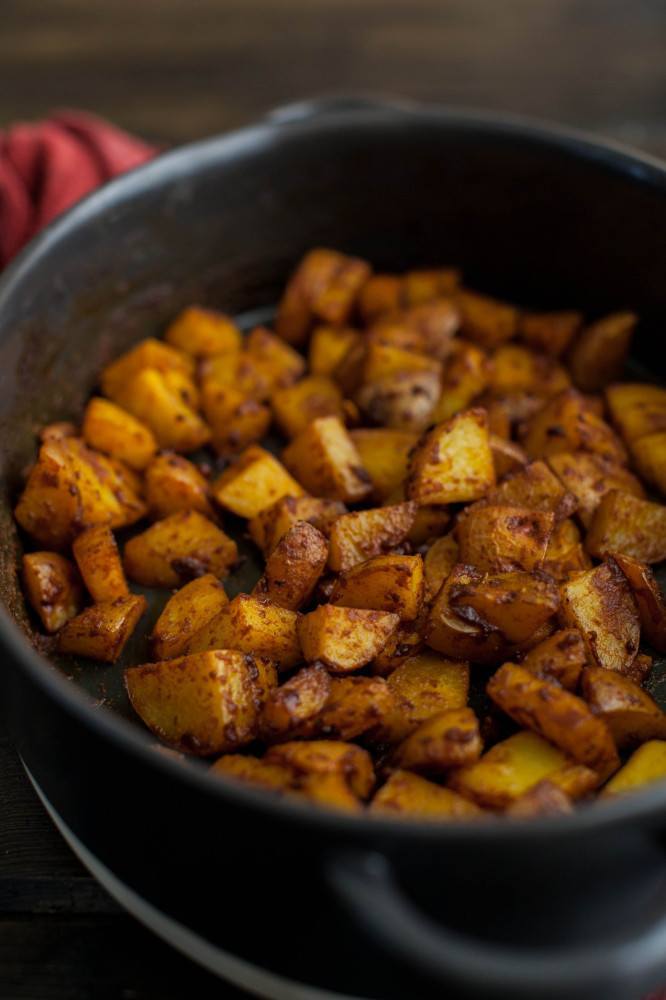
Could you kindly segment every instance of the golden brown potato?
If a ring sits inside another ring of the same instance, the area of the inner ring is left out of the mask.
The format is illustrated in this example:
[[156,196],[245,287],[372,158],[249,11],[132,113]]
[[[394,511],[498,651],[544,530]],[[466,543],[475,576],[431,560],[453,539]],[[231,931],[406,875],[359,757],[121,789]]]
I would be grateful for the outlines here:
[[278,606],[266,599],[239,593],[229,604],[222,608],[220,612],[192,636],[186,647],[188,653],[200,652],[217,648],[229,648],[269,658],[276,663],[280,670],[290,669],[302,660],[297,628],[299,617],[296,612]]
[[624,672],[632,663],[638,651],[640,632],[640,621],[633,595],[623,574],[616,564],[608,561],[595,568],[578,574],[562,586],[562,602],[560,615],[564,625],[578,628],[583,636],[591,663],[610,669]]
[[331,692],[331,678],[321,663],[301,669],[282,685],[273,689],[270,693],[263,707],[260,722],[260,736],[267,742],[275,742],[288,739],[299,727],[317,718],[324,708]]
[[258,597],[265,597],[281,607],[297,610],[308,602],[323,571],[328,557],[328,542],[322,533],[312,525],[305,521],[299,521],[284,535],[267,559],[263,575],[254,587],[253,594]]
[[139,595],[130,595],[111,602],[93,604],[75,617],[70,619],[58,633],[57,648],[59,652],[77,655],[104,662],[113,663],[119,658],[126,643],[147,606],[146,598]]
[[[164,384],[171,394],[179,401],[186,405],[190,410],[197,414],[200,409],[201,402],[199,388],[192,377],[178,370],[171,369],[161,373],[161,378]],[[170,427],[169,431],[171,434],[172,430]]]
[[657,563],[666,559],[666,506],[641,499],[618,490],[612,490],[604,495],[593,516],[585,542],[587,551],[599,559],[611,553],[625,554],[646,563]]
[[374,785],[374,771],[372,761],[368,752],[352,744],[331,740],[315,740],[311,741],[282,743],[272,747],[268,750],[263,759],[266,763],[287,767],[299,778],[314,775],[320,776],[336,775],[342,778],[350,790],[357,798],[364,799],[368,797]]
[[[114,401],[150,428],[161,448],[168,448],[181,452],[195,451],[210,439],[210,430],[191,406],[182,397],[182,392],[167,381],[167,374],[152,368],[142,368],[127,381],[117,387],[112,397]],[[184,377],[182,372],[175,371],[177,379]]]
[[509,476],[488,492],[485,500],[490,504],[519,506],[554,513],[556,523],[570,516],[576,511],[578,505],[575,496],[564,486],[543,461],[533,461],[522,469]]
[[567,356],[567,363],[574,381],[579,388],[586,392],[597,392],[622,375],[637,321],[637,316],[630,312],[611,314],[586,327],[575,340]]
[[173,370],[179,371],[190,378],[194,372],[194,360],[185,353],[154,338],[146,338],[104,368],[101,375],[100,382],[103,394],[115,400],[117,391],[127,385],[139,371],[149,368],[162,373]]
[[82,434],[85,441],[89,446],[122,461],[132,468],[138,470],[143,470],[153,458],[157,449],[157,443],[151,429],[111,401],[95,396],[88,404],[83,417]]
[[183,456],[168,451],[160,454],[152,461],[146,470],[145,479],[145,495],[151,515],[157,519],[182,511],[196,510],[212,519],[215,515],[208,498],[209,494],[209,483],[195,465]]
[[584,525],[588,528],[596,510],[604,495],[615,488],[638,497],[644,497],[645,493],[640,482],[629,470],[612,460],[590,452],[578,451],[571,453],[563,453],[550,456],[548,462],[553,472],[567,489],[578,501],[576,513]]
[[249,532],[254,542],[268,557],[282,538],[298,521],[307,521],[328,537],[332,525],[336,519],[347,512],[345,505],[340,502],[306,496],[285,496],[260,512],[248,522]]
[[366,323],[370,323],[383,314],[393,312],[398,309],[404,304],[403,299],[404,280],[403,276],[384,274],[373,274],[367,280],[362,287],[359,294],[358,305],[361,316]]
[[587,667],[582,673],[582,694],[595,714],[604,720],[619,748],[633,747],[652,739],[666,739],[666,716],[661,709],[643,689],[627,676],[598,667]]
[[436,596],[455,565],[459,562],[459,548],[453,532],[434,541],[426,553],[424,559],[424,567],[426,590],[426,599],[431,600]]
[[417,620],[410,622],[402,622],[387,643],[383,650],[374,659],[371,666],[372,673],[378,676],[387,677],[409,657],[422,651],[424,644],[424,637],[426,621],[426,611],[424,607]]
[[158,660],[170,659],[182,654],[192,636],[214,618],[229,602],[227,595],[221,582],[212,574],[207,574],[191,581],[180,589],[168,600],[154,626],[151,636],[151,648],[153,659]]
[[619,464],[626,462],[627,456],[625,448],[609,426],[592,411],[584,397],[576,389],[569,389],[548,400],[530,421],[522,443],[531,458],[545,458],[559,453],[583,450],[599,453]]
[[662,495],[666,495],[666,432],[659,432],[654,434],[650,434],[633,441],[630,445],[635,466],[639,472],[649,483],[657,488]]
[[356,376],[359,380],[359,384],[373,384],[400,373],[430,372],[436,376],[439,384],[442,377],[442,364],[437,359],[415,352],[414,344],[410,343],[407,349],[403,349],[382,339],[382,328],[378,327],[371,330],[365,341],[365,350]]
[[464,820],[481,816],[482,812],[477,805],[453,791],[442,787],[409,771],[398,770],[394,772],[388,780],[375,795],[369,807],[370,814],[393,816],[402,816],[409,819],[432,820]]
[[398,746],[392,759],[392,763],[401,768],[427,774],[442,774],[454,767],[470,764],[479,758],[482,750],[482,745],[477,718],[471,709],[465,707],[458,709],[450,709],[432,716],[423,722]]
[[531,788],[511,804],[506,811],[507,816],[527,819],[535,817],[562,815],[571,813],[573,809],[572,802],[568,795],[555,784],[547,779],[544,779]]
[[491,433],[489,438],[496,478],[500,480],[507,475],[521,471],[528,463],[527,455],[521,447],[516,443]]
[[99,525],[83,531],[73,542],[73,554],[83,581],[94,602],[98,603],[109,602],[130,595],[117,545],[111,529],[104,525]]
[[417,433],[383,428],[363,428],[350,431],[351,438],[360,455],[363,466],[369,474],[372,481],[375,498],[380,501],[387,500],[395,490],[399,489],[407,473],[409,453],[418,440]]
[[569,518],[556,524],[547,546],[546,553],[541,569],[559,582],[566,582],[574,573],[591,568],[592,564],[591,560],[583,548],[580,532],[574,521]]
[[124,554],[125,570],[130,578],[141,585],[151,587],[177,587],[187,580],[210,573],[220,578],[227,576],[238,556],[236,543],[219,528],[197,511],[181,511],[154,523],[150,528],[130,539],[125,545]]
[[308,359],[310,374],[321,376],[332,376],[340,363],[351,348],[360,343],[361,334],[355,329],[348,327],[317,326],[313,331],[310,339]]
[[577,688],[581,672],[587,661],[587,651],[581,633],[576,629],[561,629],[531,648],[520,665],[538,676],[554,679],[569,691]]
[[589,707],[582,699],[560,687],[556,682],[538,677],[516,664],[507,663],[494,674],[487,686],[487,692],[496,704],[519,724],[531,729],[560,748],[572,758],[604,776],[608,775],[619,767],[619,761],[610,732],[604,721],[593,715]]
[[56,632],[70,619],[77,615],[81,606],[83,594],[80,578],[73,564],[59,553],[39,551],[23,555],[22,561],[22,582],[28,601],[40,618],[45,629],[49,632]]
[[660,740],[652,740],[645,743],[636,750],[622,768],[616,772],[604,788],[602,794],[604,796],[619,794],[639,789],[656,781],[660,781],[666,778],[666,741]]
[[402,370],[375,380],[368,382],[356,391],[354,398],[360,409],[373,423],[381,425],[387,428],[412,433],[420,433],[435,420],[435,411],[441,392],[440,376],[436,372],[424,370]]
[[402,699],[405,705],[405,713],[410,724],[415,726],[436,714],[446,710],[464,708],[467,703],[469,688],[469,663],[462,661],[449,660],[431,651],[425,651],[409,657],[389,675],[387,682],[391,690]]
[[568,388],[572,384],[568,372],[550,356],[538,353],[518,344],[507,344],[498,348],[492,355],[489,391],[495,395],[501,397],[521,393],[525,393],[545,398],[552,396]]
[[460,281],[460,271],[454,268],[437,268],[435,269],[419,269],[406,272],[401,278],[401,303],[407,306],[412,306],[424,303],[428,303],[443,296],[448,296],[458,288]]
[[447,358],[452,348],[452,339],[459,326],[460,319],[458,310],[449,298],[436,298],[429,301],[423,300],[408,307],[383,314],[374,321],[367,335],[370,341],[414,351],[442,361]]
[[339,388],[328,376],[308,375],[290,386],[275,391],[271,397],[271,404],[274,417],[279,428],[287,438],[293,438],[308,428],[311,422],[318,418],[332,416],[344,420],[343,396]]
[[447,421],[460,412],[467,409],[478,396],[488,387],[490,375],[490,365],[486,353],[479,347],[461,340],[452,342],[449,356],[446,362],[442,382],[442,392],[436,409],[433,416],[435,422]]
[[211,429],[212,444],[218,454],[225,457],[230,457],[239,453],[262,438],[267,432],[271,423],[272,415],[269,407],[233,385],[221,385],[213,378],[204,378],[202,385],[202,406],[205,417]]
[[234,389],[245,397],[260,403],[267,401],[273,390],[273,374],[258,358],[247,351],[242,351],[234,354],[216,355],[201,361],[199,368],[203,384],[215,385],[220,389]]
[[330,416],[313,420],[308,427],[299,434],[283,452],[283,459],[286,466],[306,489],[314,495],[345,502],[359,502],[370,494],[372,487],[370,476],[364,468],[359,454],[348,432],[338,417]]
[[412,454],[406,488],[407,496],[420,504],[440,504],[474,500],[483,496],[496,482],[485,411],[480,409],[472,409],[458,414],[449,421],[436,426],[424,436]]
[[457,616],[485,630],[498,632],[507,643],[521,643],[526,641],[557,612],[560,601],[558,585],[551,579],[538,571],[533,573],[517,572],[486,574],[477,582],[453,585],[449,592],[450,607]]
[[327,249],[314,249],[305,255],[288,282],[278,308],[276,327],[277,334],[289,343],[297,345],[303,344],[314,320],[320,320],[335,327],[346,324],[358,294],[370,275],[370,267],[364,261]]
[[646,682],[653,668],[654,662],[652,657],[647,654],[638,653],[631,665],[623,671],[623,675],[628,677],[636,683],[640,685]]
[[[235,650],[219,649],[160,662],[127,668],[124,676],[126,688],[133,708],[152,732],[169,745],[183,752],[204,756],[230,751],[251,741],[256,736],[262,700],[255,680],[258,659]],[[275,683],[275,670],[267,663],[262,665],[264,672],[272,670]]]
[[221,506],[242,517],[253,518],[266,508],[286,496],[300,497],[304,492],[300,485],[271,453],[256,445],[251,445],[240,455],[238,459],[215,480],[212,486],[213,495]]
[[165,333],[165,340],[174,347],[194,357],[201,357],[238,352],[242,346],[242,333],[229,316],[214,310],[195,305],[183,309],[169,325]]
[[454,566],[433,602],[426,625],[425,638],[428,645],[439,652],[455,659],[467,659],[481,663],[496,662],[507,652],[506,645],[500,633],[490,631],[479,624],[467,621],[457,615],[450,602],[451,592],[457,587],[480,583],[483,578],[483,574],[470,565],[459,564]]
[[626,554],[616,553],[610,561],[618,566],[626,578],[636,602],[640,618],[641,629],[647,641],[657,652],[666,653],[666,603],[660,587],[652,572],[647,565]]
[[329,567],[335,571],[345,571],[356,565],[397,546],[405,540],[414,520],[416,505],[409,502],[345,514],[336,519],[331,527],[330,538]]
[[451,517],[446,507],[430,506],[417,506],[412,525],[407,535],[407,541],[415,548],[428,544],[440,536],[448,525]]
[[245,341],[245,350],[248,356],[253,359],[269,380],[271,391],[276,391],[290,385],[298,379],[305,373],[306,365],[305,361],[301,354],[265,327],[260,326],[253,329],[248,335]]
[[321,737],[348,740],[362,739],[366,744],[394,744],[403,738],[410,729],[401,698],[395,694],[382,677],[346,676],[331,678],[330,691],[326,703],[318,716],[299,728],[297,736],[310,738]]
[[633,382],[608,385],[605,391],[606,402],[614,425],[618,428],[624,440],[629,444],[650,435],[666,432],[666,389],[661,386],[648,383],[637,383]]
[[68,421],[58,421],[47,425],[41,429],[38,436],[41,443],[49,441],[59,441],[65,438],[77,437],[78,431],[77,426],[73,423]]
[[282,794],[295,791],[295,777],[291,770],[281,765],[267,763],[263,760],[245,754],[229,754],[219,758],[210,768],[210,773],[258,786],[262,789]]
[[561,311],[563,312],[523,313],[519,318],[519,334],[528,346],[537,351],[541,351],[554,357],[559,357],[566,349],[581,327],[583,318],[581,313],[573,311]]
[[492,349],[513,338],[517,334],[519,314],[517,310],[512,306],[487,296],[461,289],[454,295],[454,301],[460,312],[462,334],[486,349]]
[[357,670],[369,663],[383,648],[399,623],[398,615],[387,612],[327,605],[320,605],[317,609],[301,618],[298,625],[298,633],[304,657],[308,663],[321,662],[334,673],[344,673]]
[[531,571],[540,567],[545,557],[548,544],[554,528],[554,514],[520,506],[498,505],[487,504],[470,506],[459,518],[456,530],[461,562],[485,571],[505,571],[518,570]]
[[385,555],[372,558],[341,573],[332,591],[330,600],[332,604],[344,607],[364,608],[396,613],[404,621],[412,621],[418,617],[424,597],[424,578],[423,561],[420,555]]

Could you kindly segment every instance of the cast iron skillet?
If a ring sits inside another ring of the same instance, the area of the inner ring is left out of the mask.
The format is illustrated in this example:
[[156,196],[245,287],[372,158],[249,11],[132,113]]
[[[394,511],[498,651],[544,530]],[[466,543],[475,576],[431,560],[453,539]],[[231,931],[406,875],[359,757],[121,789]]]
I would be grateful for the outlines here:
[[[209,776],[204,767],[161,751],[126,709],[115,667],[51,662],[41,653],[17,585],[16,568],[20,547],[10,510],[35,449],[35,430],[49,420],[77,417],[102,365],[139,338],[158,331],[185,304],[199,300],[238,314],[273,304],[293,264],[310,246],[328,245],[366,257],[382,270],[451,263],[462,266],[469,284],[534,307],[579,307],[591,314],[631,306],[642,315],[636,358],[654,376],[662,371],[661,337],[666,317],[666,172],[661,163],[574,132],[517,119],[394,102],[346,99],[305,103],[281,110],[254,127],[182,148],[114,182],[79,205],[29,246],[0,282],[0,458],[4,488],[0,514],[0,585],[4,602],[0,625],[12,730],[25,763],[68,837],[125,902],[146,900],[162,933],[207,964],[275,997],[313,996],[316,989],[381,1000],[461,995],[629,1000],[666,977],[666,784],[550,821],[431,824],[353,818],[286,802]],[[144,653],[140,636],[127,656],[136,662]]]

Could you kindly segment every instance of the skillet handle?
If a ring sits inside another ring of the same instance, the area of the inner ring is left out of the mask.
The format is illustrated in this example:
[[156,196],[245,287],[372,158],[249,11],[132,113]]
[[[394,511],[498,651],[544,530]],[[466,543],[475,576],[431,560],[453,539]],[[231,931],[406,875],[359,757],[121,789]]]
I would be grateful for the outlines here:
[[407,100],[389,95],[335,93],[291,103],[270,110],[266,116],[270,122],[280,124],[289,124],[323,116],[347,112],[397,109],[407,111],[415,109],[416,104]]
[[572,1000],[579,997],[632,998],[660,984],[666,977],[666,915],[662,914],[648,928],[637,935],[603,943],[548,949],[523,949],[518,946],[492,944],[438,925],[417,910],[400,889],[386,857],[375,852],[333,855],[327,870],[329,881],[337,897],[343,905],[388,953],[424,973],[441,988],[453,988],[479,1000],[535,1000]]

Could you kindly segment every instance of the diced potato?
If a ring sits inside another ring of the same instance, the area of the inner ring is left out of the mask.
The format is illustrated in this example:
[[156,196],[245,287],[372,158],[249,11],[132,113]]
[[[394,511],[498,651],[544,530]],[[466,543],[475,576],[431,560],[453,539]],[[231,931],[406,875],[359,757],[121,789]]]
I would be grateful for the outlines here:
[[407,733],[409,726],[402,701],[381,677],[348,676],[331,678],[329,696],[321,713],[298,731],[298,736],[332,738],[344,740],[354,740],[362,738],[365,743],[394,744],[401,740]]
[[458,288],[460,281],[460,272],[454,268],[438,268],[434,269],[420,269],[409,271],[402,276],[401,299],[405,305],[410,306],[430,302],[443,296],[448,296]]
[[407,473],[409,454],[419,438],[417,433],[384,428],[363,428],[350,431],[351,438],[360,455],[362,464],[370,476],[373,485],[374,495],[378,500],[387,500],[395,490],[400,488]]
[[553,455],[548,458],[548,464],[567,490],[577,498],[578,504],[576,513],[584,525],[589,526],[595,511],[605,494],[614,489],[618,489],[638,497],[644,497],[645,493],[639,480],[627,469],[616,462],[601,455],[583,451]]
[[523,449],[516,443],[491,433],[489,438],[496,478],[501,479],[506,475],[518,472],[529,463],[527,456]]
[[545,816],[564,815],[571,813],[573,809],[571,799],[557,785],[547,779],[544,779],[531,788],[511,804],[506,811],[507,816],[526,819]]
[[168,390],[180,401],[186,405],[191,411],[198,412],[201,404],[200,393],[197,385],[192,377],[178,370],[171,369],[161,373],[161,377]]
[[467,409],[478,396],[488,387],[490,375],[490,365],[486,353],[474,344],[459,340],[451,344],[451,350],[445,366],[442,381],[442,392],[433,419],[438,423],[450,419],[458,413]]
[[345,783],[354,795],[361,799],[368,797],[374,785],[374,773],[372,761],[369,754],[361,748],[352,744],[331,740],[314,740],[312,741],[282,743],[272,747],[268,750],[263,759],[266,763],[287,767],[299,778],[314,775],[322,776],[336,775],[343,779]]
[[369,475],[362,464],[360,456],[348,432],[338,417],[330,416],[313,420],[308,427],[299,434],[283,452],[283,459],[286,466],[305,488],[312,494],[346,502],[357,502],[368,496],[372,488],[372,483]]
[[580,532],[574,521],[570,519],[566,519],[555,526],[547,547],[546,553],[541,569],[559,582],[566,582],[574,573],[591,568],[592,562],[582,546]]
[[625,554],[646,563],[657,563],[666,559],[666,506],[641,499],[618,490],[612,490],[604,495],[593,516],[586,539],[586,550],[599,559],[611,553]]
[[326,326],[318,326],[313,330],[309,347],[309,370],[312,375],[327,376],[332,376],[338,366],[350,349],[360,342],[361,335],[358,331],[348,327],[341,328]]
[[489,492],[486,497],[487,502],[491,504],[523,506],[534,510],[551,511],[555,516],[555,521],[559,522],[574,513],[578,506],[576,498],[560,481],[542,460],[532,462],[523,469],[506,478]]
[[418,653],[423,649],[426,618],[425,610],[422,611],[417,620],[412,622],[402,622],[389,640],[384,648],[373,661],[371,667],[373,674],[384,677],[388,676],[409,657]]
[[[176,389],[166,381],[164,374],[155,368],[141,368],[137,373],[117,387],[112,398],[117,403],[150,428],[160,447],[182,452],[194,451],[210,440],[210,429]],[[177,372],[177,376],[182,376],[183,372]]]
[[304,492],[301,486],[272,454],[259,446],[251,445],[240,455],[238,459],[215,480],[212,486],[213,495],[221,506],[242,517],[254,518],[262,511],[286,496],[300,497]]
[[320,605],[316,610],[306,615],[299,621],[298,632],[304,658],[310,663],[320,662],[336,673],[345,673],[357,670],[369,663],[383,648],[399,623],[398,615],[388,612],[324,605]]
[[218,648],[231,648],[269,658],[276,663],[279,670],[286,670],[294,666],[302,660],[298,631],[299,615],[295,612],[281,607],[266,599],[244,594],[239,594],[204,626],[194,633],[186,648],[191,653]]
[[416,510],[416,504],[409,502],[345,514],[336,519],[330,531],[329,567],[335,571],[346,571],[356,565],[397,546],[404,541],[412,525]]
[[246,351],[238,353],[212,356],[200,364],[200,374],[204,384],[211,383],[221,389],[234,389],[244,397],[260,402],[267,400],[273,390],[273,376],[270,370],[262,364],[260,359]]
[[555,582],[543,574],[519,572],[485,574],[482,580],[465,585],[454,585],[449,592],[449,601],[454,613],[465,620],[488,630],[497,631],[509,643],[521,643],[527,640],[556,613],[560,602],[559,590]]
[[149,587],[176,587],[188,580],[209,573],[221,578],[228,574],[238,555],[236,543],[219,528],[197,511],[181,511],[154,523],[150,528],[129,540],[125,545],[124,554],[125,570],[130,578],[141,585]]
[[398,309],[404,304],[403,299],[404,280],[402,276],[385,274],[374,274],[369,277],[360,290],[358,304],[361,315],[365,322],[369,323],[386,313],[393,312]]
[[632,663],[638,651],[640,635],[640,623],[635,601],[626,579],[616,564],[609,561],[574,577],[562,586],[562,596],[561,617],[563,624],[580,629],[587,647],[590,661],[608,669],[624,672]]
[[660,781],[666,778],[666,741],[660,740],[650,740],[635,750],[627,762],[611,779],[604,788],[602,794],[604,796],[619,794],[639,789],[656,781]]
[[442,364],[435,358],[429,357],[423,354],[415,353],[413,349],[404,350],[399,347],[382,342],[375,332],[371,331],[366,342],[366,348],[359,374],[361,383],[366,384],[371,384],[402,372],[430,372],[436,375],[439,383],[442,376]]
[[73,554],[83,581],[94,602],[98,603],[111,602],[130,595],[117,545],[111,529],[104,525],[99,525],[83,531],[73,542]]
[[467,662],[450,660],[431,651],[424,651],[408,658],[389,675],[387,682],[392,691],[403,699],[407,717],[410,723],[415,726],[436,714],[446,710],[457,709],[466,707],[469,689],[469,666]]
[[433,600],[450,574],[453,568],[459,561],[459,548],[453,532],[434,541],[426,553],[424,559],[424,566],[426,589],[426,599]]
[[540,567],[545,557],[548,544],[554,528],[554,513],[519,506],[489,504],[470,507],[459,518],[456,530],[461,562],[486,571],[533,570]]
[[328,542],[321,532],[306,521],[299,521],[284,535],[267,559],[263,575],[256,584],[253,592],[255,596],[267,598],[281,607],[297,610],[309,600],[326,564],[328,556]]
[[581,633],[576,629],[563,629],[556,632],[532,648],[520,664],[526,669],[542,677],[552,678],[569,690],[576,690],[581,672],[587,661],[587,651]]
[[147,338],[105,367],[101,375],[100,382],[103,393],[114,401],[118,391],[123,389],[142,369],[152,369],[162,373],[172,370],[178,371],[190,377],[194,372],[194,360],[184,352],[154,338]]
[[124,462],[133,469],[143,470],[153,458],[157,449],[157,443],[151,429],[111,401],[95,396],[87,405],[83,419],[82,432],[85,442],[92,447]]
[[233,353],[239,351],[242,346],[242,333],[230,317],[220,312],[199,306],[191,306],[181,311],[170,324],[165,333],[165,339],[169,344],[194,357],[207,357],[213,355]]
[[278,764],[271,764],[252,756],[240,754],[229,754],[219,758],[210,768],[211,773],[260,787],[261,789],[279,793],[288,793],[294,790],[295,781],[293,773],[290,769]]
[[518,344],[507,344],[498,348],[492,356],[492,362],[489,388],[492,393],[500,397],[518,393],[527,393],[547,398],[567,389],[572,383],[567,371],[550,356],[538,353]]
[[598,772],[584,765],[571,761],[549,776],[548,781],[565,793],[571,799],[576,800],[584,798],[597,789],[604,779]]
[[428,774],[442,774],[454,767],[470,764],[479,758],[482,748],[478,721],[473,711],[469,708],[447,710],[430,717],[420,724],[397,748],[392,762],[402,768]]
[[264,704],[260,721],[260,736],[269,743],[288,739],[292,733],[305,723],[317,718],[324,708],[331,692],[331,677],[322,665],[316,664],[300,670],[282,685],[273,689]]
[[407,541],[416,548],[429,543],[440,536],[449,524],[451,517],[446,507],[425,505],[417,507],[412,525],[407,535]]
[[448,779],[451,787],[485,807],[492,809],[505,809],[541,781],[553,775],[566,764],[567,758],[563,752],[535,733],[528,731],[521,731],[494,746],[483,755],[479,761],[453,772]]
[[449,421],[435,427],[424,436],[412,454],[406,489],[408,498],[420,504],[440,504],[474,500],[483,496],[496,482],[485,411],[476,408],[457,414]]
[[652,657],[647,654],[639,653],[629,667],[623,671],[623,675],[628,677],[636,683],[640,685],[646,682],[653,668],[654,662]]
[[154,626],[151,636],[151,649],[154,660],[164,660],[176,657],[184,653],[188,643],[194,634],[214,618],[229,602],[227,595],[221,582],[212,574],[207,574],[191,581],[180,589],[169,599]]
[[123,677],[132,706],[150,730],[166,743],[184,752],[204,756],[230,751],[251,741],[257,733],[261,701],[255,680],[257,665],[252,656],[231,649],[217,649],[156,663],[127,668]]
[[636,603],[638,610],[642,632],[650,646],[660,653],[666,653],[666,603],[660,587],[652,572],[647,565],[626,554],[616,553],[611,561],[618,566],[626,578]]
[[619,761],[610,732],[604,721],[594,715],[582,699],[560,687],[556,682],[542,678],[515,664],[507,663],[494,674],[487,686],[487,692],[496,704],[519,724],[535,731],[577,761],[605,776],[619,768]]
[[624,446],[604,420],[594,413],[583,396],[574,389],[569,389],[548,400],[531,419],[522,443],[531,458],[545,458],[559,453],[583,450],[601,454],[620,464],[626,461],[627,455]]
[[358,564],[343,572],[338,579],[331,594],[331,603],[343,607],[350,607],[395,612],[404,621],[412,621],[418,617],[424,597],[424,576],[423,561],[420,555],[387,555],[375,557]]
[[267,433],[272,417],[269,407],[246,394],[234,386],[221,386],[215,379],[205,378],[202,385],[202,404],[204,415],[211,429],[213,446],[219,455],[227,457],[237,454],[250,445],[258,441]]
[[480,817],[482,813],[478,806],[450,789],[444,788],[407,770],[399,770],[394,772],[388,780],[375,795],[369,807],[371,814],[394,816],[403,816],[410,819],[435,820],[462,820]]
[[309,375],[288,387],[275,391],[271,398],[271,404],[277,425],[286,437],[293,438],[308,428],[311,422],[318,418],[332,416],[344,419],[343,397],[339,387],[327,376]]
[[455,295],[454,300],[461,314],[461,326],[462,334],[487,349],[495,348],[514,337],[518,329],[518,311],[512,306],[485,295],[461,289]]
[[634,463],[641,476],[658,489],[662,495],[666,495],[666,431],[644,436],[632,442],[631,447]]
[[435,410],[441,393],[440,377],[438,373],[426,370],[419,371],[401,370],[377,380],[368,382],[357,391],[354,398],[360,408],[372,422],[391,429],[414,433],[420,433],[434,421]]
[[119,658],[126,643],[147,606],[146,598],[139,595],[130,595],[111,602],[93,604],[75,617],[70,619],[58,633],[57,648],[59,652],[81,656],[104,662],[113,663]]
[[442,654],[458,659],[467,659],[480,663],[497,662],[507,651],[505,642],[500,634],[483,628],[480,624],[469,622],[458,616],[451,604],[451,593],[456,588],[478,583],[483,579],[483,574],[470,566],[460,564],[454,566],[432,605],[427,622],[425,636],[428,645]]
[[453,337],[459,326],[459,312],[451,300],[441,298],[387,313],[377,318],[368,332],[368,339],[372,342],[396,347],[442,360],[447,358],[451,350]]
[[59,441],[65,438],[77,437],[78,431],[77,426],[73,423],[68,421],[58,421],[47,425],[41,429],[38,436],[41,443],[49,441]]
[[666,715],[648,694],[630,678],[616,672],[597,667],[588,667],[582,673],[582,694],[595,714],[604,720],[619,748],[632,747],[652,739],[666,739]]
[[145,495],[152,517],[163,518],[181,511],[196,510],[210,518],[215,516],[209,501],[209,483],[194,464],[184,457],[173,452],[163,452],[155,458],[147,468],[145,478]]
[[348,319],[357,296],[370,275],[370,268],[364,261],[327,249],[315,249],[306,254],[289,280],[279,305],[276,321],[276,330],[280,337],[295,345],[303,344],[314,320],[321,320],[333,326],[343,326]]
[[78,613],[81,606],[83,593],[79,576],[74,566],[70,561],[58,553],[40,551],[23,555],[22,561],[22,581],[28,601],[40,618],[45,629],[49,632],[56,632]]
[[614,424],[619,430],[625,441],[629,444],[649,435],[666,432],[666,388],[648,383],[619,383],[606,387],[605,398]]
[[248,522],[248,529],[255,544],[268,556],[288,531],[299,521],[307,521],[328,537],[332,525],[336,519],[346,512],[347,508],[341,502],[305,496],[285,496],[260,512]]
[[574,342],[567,356],[567,362],[574,381],[579,388],[587,392],[595,392],[603,388],[622,374],[637,321],[636,315],[630,312],[611,314],[586,327]]
[[554,357],[559,357],[566,349],[581,327],[583,319],[582,314],[574,311],[564,311],[560,312],[524,313],[519,318],[519,334],[528,346],[537,351],[541,351]]
[[261,369],[268,377],[272,391],[280,389],[290,385],[302,376],[306,369],[306,363],[301,354],[265,327],[260,326],[253,329],[246,338],[245,349],[248,355],[255,360]]

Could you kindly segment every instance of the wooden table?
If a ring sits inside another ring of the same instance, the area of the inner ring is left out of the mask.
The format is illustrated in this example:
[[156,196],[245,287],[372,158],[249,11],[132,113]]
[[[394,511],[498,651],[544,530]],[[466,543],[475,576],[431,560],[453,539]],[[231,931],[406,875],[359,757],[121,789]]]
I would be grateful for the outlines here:
[[[585,127],[666,156],[666,15],[662,0],[410,0],[119,0],[104,5],[78,0],[4,0],[0,14],[0,127],[14,119],[40,117],[56,106],[84,106],[150,137],[178,142],[241,125],[280,103],[330,91],[375,91],[538,115]],[[55,832],[28,783],[0,721],[0,996],[5,1000],[178,1000],[185,996],[232,1000],[240,996],[168,949],[117,908],[85,872]]]

